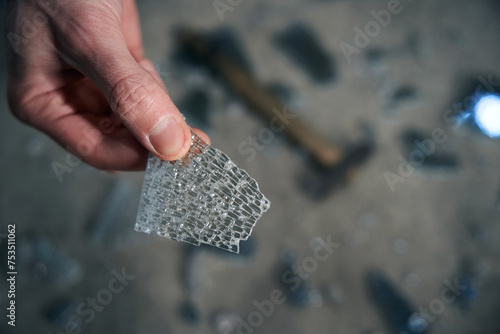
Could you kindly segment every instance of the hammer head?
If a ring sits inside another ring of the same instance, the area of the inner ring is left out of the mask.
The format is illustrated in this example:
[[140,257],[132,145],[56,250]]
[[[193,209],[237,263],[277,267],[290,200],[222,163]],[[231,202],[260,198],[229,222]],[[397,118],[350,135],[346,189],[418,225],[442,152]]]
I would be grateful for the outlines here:
[[375,146],[372,141],[364,140],[347,149],[342,160],[338,163],[330,167],[315,165],[313,171],[305,175],[299,182],[300,187],[311,199],[318,200],[324,199],[333,191],[339,188],[340,185],[345,184],[353,177],[353,175],[362,164],[365,163],[375,150]]

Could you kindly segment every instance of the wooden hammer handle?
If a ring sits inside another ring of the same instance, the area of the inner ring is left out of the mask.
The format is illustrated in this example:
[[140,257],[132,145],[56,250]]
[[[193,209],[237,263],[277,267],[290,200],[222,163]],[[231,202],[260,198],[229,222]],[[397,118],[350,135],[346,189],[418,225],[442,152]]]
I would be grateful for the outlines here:
[[311,129],[309,125],[295,116],[285,116],[294,114],[288,114],[286,106],[272,93],[256,81],[254,79],[247,70],[234,62],[222,53],[212,49],[205,41],[202,37],[192,32],[182,31],[180,34],[181,40],[193,50],[197,54],[207,59],[211,64],[227,82],[235,92],[243,100],[263,117],[269,121],[274,129],[283,129],[288,137],[302,147],[322,166],[329,167],[336,165],[342,158],[342,153],[340,149],[332,145],[316,132]]

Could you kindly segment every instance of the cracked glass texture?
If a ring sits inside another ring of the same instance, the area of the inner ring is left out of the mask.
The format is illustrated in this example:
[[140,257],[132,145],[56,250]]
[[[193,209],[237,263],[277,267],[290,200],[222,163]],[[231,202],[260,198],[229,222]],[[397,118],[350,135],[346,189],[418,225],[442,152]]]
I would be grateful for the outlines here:
[[203,243],[233,252],[239,253],[239,240],[247,240],[255,224],[270,207],[270,201],[260,192],[257,182],[231,161],[227,155],[205,143],[199,136],[192,132],[192,143],[189,151],[183,158],[172,162],[162,160],[151,154],[148,160],[135,228],[135,230],[147,233],[155,232],[161,236],[199,246]]

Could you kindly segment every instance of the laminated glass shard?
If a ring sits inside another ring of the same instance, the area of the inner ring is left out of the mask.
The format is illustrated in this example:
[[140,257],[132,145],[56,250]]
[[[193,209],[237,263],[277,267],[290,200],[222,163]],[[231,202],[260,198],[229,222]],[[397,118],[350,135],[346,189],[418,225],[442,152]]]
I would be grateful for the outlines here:
[[176,161],[170,162],[159,159],[153,155],[149,156],[136,223],[135,230],[147,233],[155,232],[160,236],[197,245],[204,243],[233,252],[239,253],[239,242],[249,237],[255,224],[270,207],[270,201],[260,192],[257,182],[231,161],[227,155],[207,144],[193,132],[191,147],[186,156]]

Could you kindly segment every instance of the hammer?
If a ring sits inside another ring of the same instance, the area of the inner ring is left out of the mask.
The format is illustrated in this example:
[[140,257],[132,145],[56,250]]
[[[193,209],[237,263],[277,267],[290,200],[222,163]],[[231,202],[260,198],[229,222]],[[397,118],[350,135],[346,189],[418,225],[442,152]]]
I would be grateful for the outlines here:
[[268,121],[273,120],[275,126],[281,128],[290,140],[304,149],[309,155],[314,163],[321,169],[317,178],[310,178],[305,188],[312,197],[321,198],[328,193],[330,188],[341,180],[351,171],[353,166],[360,164],[369,154],[371,150],[365,142],[362,146],[356,145],[350,150],[342,149],[333,145],[309,126],[306,122],[297,117],[286,119],[277,116],[276,112],[287,109],[284,103],[269,90],[257,81],[248,70],[238,64],[216,47],[207,41],[201,34],[185,29],[179,29],[177,35],[179,42],[205,64],[219,75],[232,89],[238,97],[259,114]]

